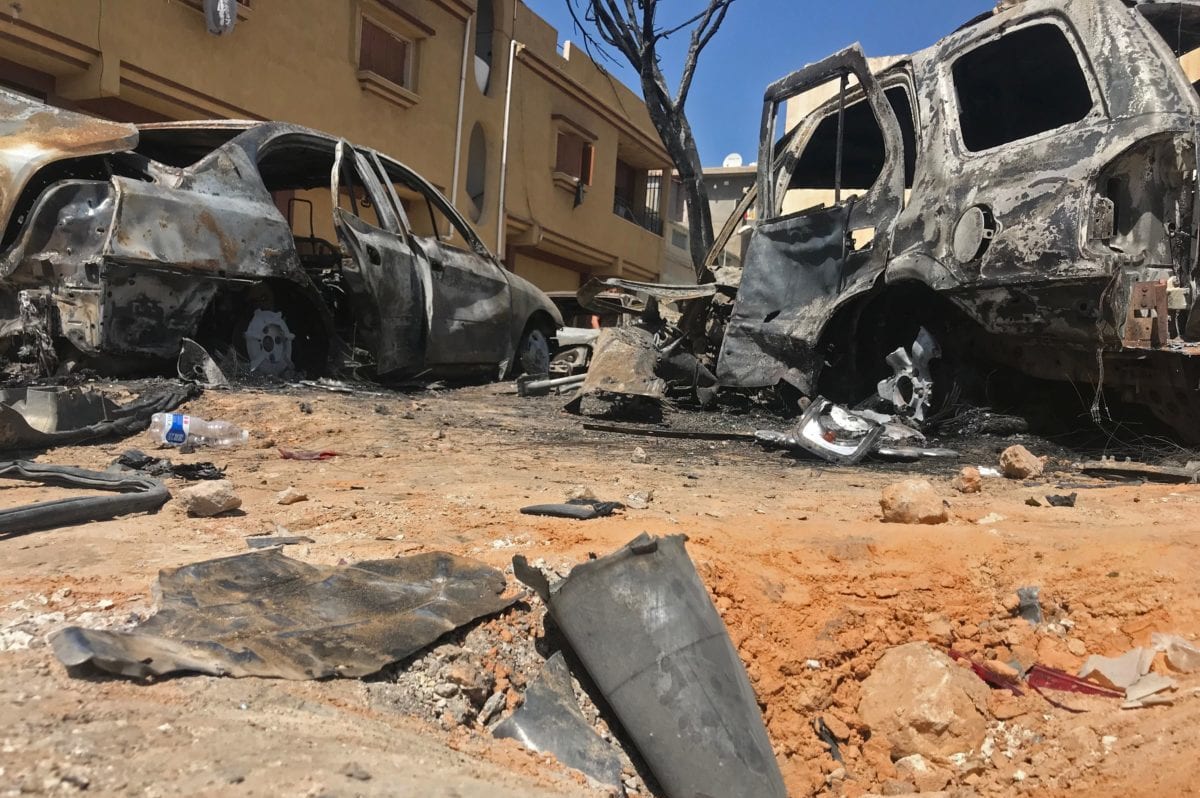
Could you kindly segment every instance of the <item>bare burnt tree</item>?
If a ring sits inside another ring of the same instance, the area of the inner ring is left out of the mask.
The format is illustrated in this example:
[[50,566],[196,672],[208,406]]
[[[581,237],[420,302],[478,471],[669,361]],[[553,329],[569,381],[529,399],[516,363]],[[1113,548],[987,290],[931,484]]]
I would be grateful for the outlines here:
[[[566,0],[575,23],[589,45],[594,45],[610,58],[600,42],[617,51],[639,74],[643,95],[652,121],[677,171],[687,203],[691,255],[698,279],[706,279],[703,262],[713,242],[713,229],[702,165],[685,109],[699,57],[718,30],[734,0],[707,0],[704,9],[678,24],[660,27],[657,20],[658,0]],[[660,66],[658,47],[661,40],[690,29],[690,40],[676,91],[672,94]]]

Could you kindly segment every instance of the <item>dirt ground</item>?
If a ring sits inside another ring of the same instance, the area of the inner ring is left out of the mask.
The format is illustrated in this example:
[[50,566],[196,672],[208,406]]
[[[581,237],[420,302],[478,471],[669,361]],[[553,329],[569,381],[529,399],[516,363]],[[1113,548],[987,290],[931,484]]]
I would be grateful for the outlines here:
[[[478,723],[450,724],[404,709],[404,679],[301,682],[185,676],[144,684],[109,677],[69,677],[44,642],[45,634],[65,624],[119,627],[153,611],[152,584],[158,570],[246,550],[245,537],[285,529],[316,542],[286,549],[289,556],[316,563],[354,562],[443,549],[507,568],[516,552],[558,569],[625,544],[640,532],[689,535],[689,550],[751,675],[790,795],[856,795],[900,788],[883,740],[869,735],[857,713],[862,682],[886,650],[910,641],[928,641],[985,660],[1030,659],[1073,671],[1088,653],[1118,654],[1162,631],[1193,638],[1200,630],[1200,598],[1196,588],[1199,486],[1108,483],[1083,477],[1059,460],[1036,483],[987,478],[982,494],[960,495],[950,487],[951,469],[926,465],[831,468],[763,450],[751,443],[641,438],[583,430],[558,398],[520,399],[509,384],[430,392],[349,396],[310,389],[209,391],[185,408],[194,415],[240,421],[253,432],[249,448],[168,455],[178,462],[215,460],[245,500],[240,515],[190,519],[172,501],[157,513],[0,540],[0,794],[85,791],[93,794],[535,796],[600,794],[551,758],[496,740]],[[1122,711],[1119,701],[1066,695],[1058,708],[1033,693],[1015,700],[993,691],[988,754],[968,769],[944,768],[945,788],[967,795],[1193,795],[1200,675],[1173,674],[1179,682],[1173,705]],[[925,473],[950,504],[950,523],[934,526],[885,525],[880,517],[879,492],[892,481]],[[519,515],[523,505],[563,500],[579,484],[606,500],[653,490],[649,507],[586,523]],[[147,435],[126,440],[46,451],[37,460],[102,468],[131,446],[152,449]],[[1016,588],[1037,585],[1050,623],[1035,628],[1011,612]],[[61,492],[0,482],[0,506],[12,506]],[[316,463],[280,459],[276,446],[337,450],[338,458]],[[535,639],[542,628],[515,610],[488,625]],[[846,736],[836,763],[812,728],[818,716]],[[976,446],[962,465],[992,465],[1009,438]],[[1074,508],[1031,507],[1026,498],[1073,491],[1080,495]],[[275,495],[292,486],[309,500],[281,507]],[[507,704],[518,704],[522,679],[512,679]],[[647,452],[646,463],[630,462],[638,445]]]

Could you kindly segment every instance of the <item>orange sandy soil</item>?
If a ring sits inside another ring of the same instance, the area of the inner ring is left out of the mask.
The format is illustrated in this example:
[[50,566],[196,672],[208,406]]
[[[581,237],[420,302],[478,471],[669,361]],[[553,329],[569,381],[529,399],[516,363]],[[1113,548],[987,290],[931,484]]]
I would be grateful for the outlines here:
[[[583,431],[558,398],[518,399],[510,384],[406,395],[348,396],[316,391],[211,391],[185,408],[197,416],[239,420],[254,432],[250,448],[170,455],[177,461],[216,460],[244,499],[242,516],[190,519],[172,502],[157,513],[0,540],[0,630],[24,620],[40,632],[28,649],[0,653],[0,793],[78,790],[101,794],[534,796],[593,794],[576,774],[476,728],[447,731],[367,704],[364,685],[353,680],[307,683],[187,676],[147,685],[109,678],[70,679],[39,636],[87,611],[109,620],[152,608],[151,585],[158,570],[245,550],[244,536],[283,527],[317,541],[286,552],[309,562],[333,563],[440,550],[474,556],[503,569],[517,552],[560,566],[617,548],[641,532],[689,535],[689,549],[751,674],[790,794],[862,795],[897,777],[881,740],[866,740],[856,710],[863,680],[888,647],[923,639],[985,659],[1036,658],[1049,665],[1076,669],[1086,653],[1118,654],[1160,632],[1199,633],[1197,487],[1146,485],[1082,489],[1075,509],[1026,507],[1025,498],[1053,493],[1056,482],[1091,482],[1056,462],[1038,485],[988,478],[981,495],[957,495],[944,471],[929,477],[951,506],[951,522],[931,527],[884,524],[877,503],[883,487],[899,478],[897,470],[824,468],[763,451],[751,444],[649,439]],[[1181,795],[1194,793],[1200,675],[1178,675],[1173,706],[1121,711],[1119,702],[1059,695],[1063,702],[1088,711],[1071,714],[1032,694],[1018,700],[992,692],[997,747],[986,767],[954,776],[947,789],[981,795]],[[526,504],[562,500],[574,485],[587,485],[602,499],[653,489],[651,508],[588,523],[518,515]],[[1010,612],[1015,589],[1039,584],[1046,611],[1073,623],[1062,635],[1034,629]],[[39,461],[103,468],[125,448],[151,446],[139,438],[44,452]],[[818,716],[850,730],[842,772],[812,730]],[[335,449],[345,454],[323,464],[281,460],[274,446]],[[2,482],[0,506],[12,506],[63,492]],[[308,494],[306,502],[279,507],[275,494],[291,485]],[[372,774],[368,781],[342,774],[350,762]],[[648,451],[648,463],[629,462],[635,445]],[[993,512],[1004,520],[976,523]]]

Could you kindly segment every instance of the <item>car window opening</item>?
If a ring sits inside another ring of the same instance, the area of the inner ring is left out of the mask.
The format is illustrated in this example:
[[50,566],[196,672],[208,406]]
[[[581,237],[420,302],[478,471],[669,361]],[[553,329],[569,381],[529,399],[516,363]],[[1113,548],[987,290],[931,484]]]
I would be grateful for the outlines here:
[[953,65],[953,78],[959,106],[959,120],[963,142],[968,150],[977,152],[1014,142],[1075,123],[1085,118],[1093,108],[1093,99],[1079,59],[1062,29],[1053,24],[1043,23],[1019,29],[981,45],[961,56]]

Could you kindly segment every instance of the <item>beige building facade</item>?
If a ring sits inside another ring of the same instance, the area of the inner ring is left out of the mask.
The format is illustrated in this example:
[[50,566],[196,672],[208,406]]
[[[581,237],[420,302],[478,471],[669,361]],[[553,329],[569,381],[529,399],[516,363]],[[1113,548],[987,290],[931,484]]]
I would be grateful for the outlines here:
[[513,270],[547,290],[574,290],[590,275],[657,281],[661,275],[666,245],[662,231],[670,190],[647,192],[649,174],[670,164],[640,98],[568,43],[559,49],[557,31],[517,0],[238,0],[234,30],[221,36],[208,33],[202,0],[42,0],[0,5],[0,84],[53,104],[123,121],[144,122],[205,118],[276,119],[316,128],[392,155],[435,183],[474,224],[481,237]]

